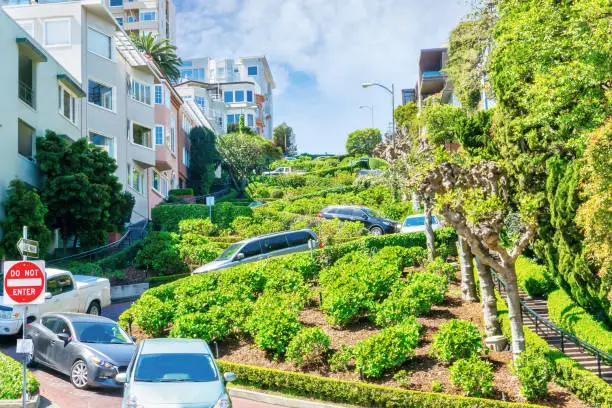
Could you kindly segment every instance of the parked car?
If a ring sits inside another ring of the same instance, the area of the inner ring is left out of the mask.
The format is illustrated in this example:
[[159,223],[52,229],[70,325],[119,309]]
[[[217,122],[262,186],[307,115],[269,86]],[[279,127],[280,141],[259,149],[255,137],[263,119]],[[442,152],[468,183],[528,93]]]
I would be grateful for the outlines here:
[[248,204],[250,205],[247,206],[251,207],[255,207],[266,204],[266,201],[261,201],[257,200],[259,201],[254,201]]
[[[418,215],[413,215],[406,217],[399,231],[403,233],[410,232],[416,232],[425,230],[424,221],[425,223],[425,217],[423,213]],[[441,227],[441,224],[437,216],[431,215],[432,229],[437,229]]]
[[372,170],[366,169],[362,169],[358,171],[357,171],[356,175],[357,177],[361,176],[365,176],[369,175],[374,176],[381,176],[388,173],[386,172],[388,171],[376,169]]
[[34,349],[31,363],[39,363],[69,376],[73,386],[79,389],[90,387],[121,387],[114,379],[117,374],[125,371],[136,349],[135,343],[117,323],[106,317],[75,313],[50,313],[44,315],[38,320],[28,325],[26,329],[26,338],[32,339]]
[[233,373],[227,372],[222,375],[214,359],[207,343],[203,340],[191,339],[166,339],[149,339],[141,341],[126,373],[117,374],[116,381],[125,383],[122,408],[140,407],[144,408],[155,407],[202,407],[231,408],[232,404],[224,383],[234,381],[236,377]]
[[[81,275],[74,275],[68,271],[58,269],[46,268],[47,280],[47,291],[44,304],[28,306],[27,324],[34,321],[45,313],[52,312],[84,312],[94,315],[100,315],[103,307],[110,305],[110,283],[108,279]],[[3,305],[3,288],[0,284],[0,335],[9,335],[18,333],[22,327],[22,306],[9,307]],[[0,273],[0,280],[4,275]]]
[[311,245],[314,247],[318,244],[318,239],[315,233],[309,229],[301,229],[303,230],[287,231],[269,234],[251,238],[235,243],[230,246],[215,260],[196,269],[193,273],[205,273],[271,257],[290,253],[304,251],[309,249],[309,241],[313,241]]
[[335,219],[339,219],[343,221],[355,221],[362,222],[366,228],[370,231],[372,235],[378,236],[383,234],[396,232],[399,228],[399,224],[392,220],[387,219],[377,214],[369,208],[356,206],[330,206],[322,209],[318,214],[318,218]]
[[306,174],[306,172],[297,170],[294,170],[290,167],[280,167],[271,171],[267,171],[262,173],[262,175],[267,176],[287,175],[290,174]]

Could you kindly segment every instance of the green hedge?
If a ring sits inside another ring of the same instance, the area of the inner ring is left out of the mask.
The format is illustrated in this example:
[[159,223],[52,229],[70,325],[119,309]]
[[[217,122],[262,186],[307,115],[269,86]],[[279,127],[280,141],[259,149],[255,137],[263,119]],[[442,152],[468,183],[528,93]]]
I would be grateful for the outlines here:
[[160,276],[150,277],[148,281],[149,281],[149,288],[157,287],[158,286],[175,281],[176,280],[187,277],[191,275],[190,273],[182,273],[184,274],[180,274]]
[[190,196],[194,195],[194,190],[191,188],[183,188],[181,189],[173,189],[168,191],[168,195],[171,196]]
[[[541,338],[527,327],[523,326],[526,347],[542,353],[550,360],[553,366],[554,376],[554,381],[559,385],[567,389],[573,393],[581,400],[586,403],[597,407],[606,408],[612,408],[612,387],[596,375],[587,370],[563,353],[556,349],[552,349],[545,340]],[[511,339],[510,325],[507,307],[505,303],[497,293],[497,307],[499,320],[504,334],[507,338]]]
[[319,191],[312,193],[305,194],[289,198],[288,199],[289,202],[292,202],[296,200],[301,199],[319,197],[324,197],[328,194],[342,194],[350,192],[353,192],[357,190],[355,187],[349,186],[343,186],[339,187],[335,187]]
[[103,272],[111,271],[119,269],[123,269],[134,264],[134,261],[138,252],[143,246],[143,242],[142,240],[133,244],[129,247],[114,253],[113,254],[101,259],[97,262]]
[[[178,232],[178,225],[181,220],[196,218],[209,218],[209,207],[202,204],[179,204],[175,205],[159,205],[151,210],[151,217],[154,224],[155,228],[163,231]],[[230,227],[232,221],[239,216],[252,216],[252,212],[251,207],[239,206],[226,202],[215,204],[212,212],[213,222],[221,228],[226,228]]]
[[[1,353],[0,354],[0,400],[10,400],[22,398],[22,390],[23,368],[22,364],[7,356]],[[27,391],[31,394],[37,390],[39,386],[38,380],[28,371],[27,380]]]
[[607,328],[604,324],[596,320],[581,307],[574,302],[564,290],[560,289],[550,293],[548,300],[549,318],[557,325],[573,334],[579,338],[595,346],[608,353],[612,353],[612,331]]
[[546,267],[536,263],[523,256],[517,258],[516,265],[517,282],[520,288],[526,292],[531,296],[545,296],[557,288]]
[[219,360],[218,364],[222,372],[233,372],[237,377],[236,384],[248,386],[264,390],[270,390],[292,395],[318,399],[320,400],[366,407],[385,407],[389,408],[398,407],[406,408],[411,407],[436,407],[461,408],[536,407],[536,405],[511,403],[494,400],[464,397],[445,394],[414,391],[358,382],[346,381],[311,375],[246,365]]

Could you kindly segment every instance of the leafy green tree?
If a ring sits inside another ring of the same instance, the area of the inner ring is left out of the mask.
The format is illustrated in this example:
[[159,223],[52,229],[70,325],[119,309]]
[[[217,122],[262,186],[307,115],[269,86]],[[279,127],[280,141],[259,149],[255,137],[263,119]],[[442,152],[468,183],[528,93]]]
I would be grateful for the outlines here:
[[266,142],[261,136],[242,133],[228,133],[217,138],[217,148],[220,155],[229,170],[231,177],[236,188],[241,191],[255,171],[264,167],[266,162]]
[[28,188],[21,180],[13,180],[10,184],[7,197],[3,204],[6,214],[6,218],[0,224],[3,230],[4,235],[1,243],[0,251],[3,250],[8,259],[20,259],[16,246],[17,242],[22,236],[22,226],[28,226],[28,238],[39,242],[39,249],[41,257],[44,256],[46,250],[51,242],[52,237],[51,232],[45,224],[45,217],[47,210],[42,202],[38,193],[34,189]]
[[75,245],[78,238],[84,248],[96,246],[104,243],[105,235],[110,222],[127,219],[128,215],[115,212],[115,206],[127,209],[128,205],[121,204],[128,198],[121,195],[122,187],[114,174],[117,167],[115,160],[109,157],[107,152],[92,145],[85,138],[69,143],[65,138],[48,131],[46,136],[37,139],[37,158],[42,176],[41,198],[47,208],[46,223],[50,228],[60,228],[65,248],[67,247],[67,239],[73,236]]
[[157,64],[166,76],[172,81],[176,81],[180,79],[180,67],[182,63],[181,59],[177,56],[177,47],[171,43],[169,39],[165,38],[161,38],[149,32],[150,33],[143,33],[139,36],[136,34],[132,34],[131,39],[137,48],[149,55]]
[[289,155],[295,154],[297,151],[297,147],[295,138],[295,134],[292,128],[284,122],[273,130],[273,134],[274,144],[282,149],[283,153]]
[[382,137],[379,129],[371,128],[357,130],[349,134],[346,144],[346,149],[349,154],[353,156],[365,155],[369,156],[377,145],[382,142]]
[[196,127],[191,130],[189,136],[191,145],[190,152],[191,163],[188,169],[188,186],[191,187],[196,195],[204,195],[209,193],[214,181],[214,174],[215,168],[220,159],[216,146],[216,136],[210,129],[203,127]]

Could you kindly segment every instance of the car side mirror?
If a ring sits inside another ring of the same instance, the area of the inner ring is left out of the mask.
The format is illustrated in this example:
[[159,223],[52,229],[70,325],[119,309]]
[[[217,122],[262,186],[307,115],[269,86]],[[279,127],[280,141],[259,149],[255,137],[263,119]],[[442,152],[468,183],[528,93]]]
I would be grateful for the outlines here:
[[231,382],[235,381],[237,377],[236,376],[234,373],[230,372],[225,372],[223,375],[226,382]]
[[125,373],[118,373],[114,378],[115,382],[119,383],[123,383],[123,384],[127,383],[127,374]]
[[137,338],[133,336],[130,336],[131,340],[134,342],[138,341],[137,340]]
[[70,335],[67,333],[61,332],[63,333],[58,333],[57,336],[60,340],[64,341],[64,343],[66,343],[70,341]]
[[364,216],[363,214],[361,218],[364,220],[367,220],[368,218],[368,216],[364,214]]
[[46,300],[51,299],[53,295],[50,292],[46,292],[44,297]]
[[245,258],[245,255],[242,253],[238,253],[236,256],[235,260],[238,261],[239,261]]

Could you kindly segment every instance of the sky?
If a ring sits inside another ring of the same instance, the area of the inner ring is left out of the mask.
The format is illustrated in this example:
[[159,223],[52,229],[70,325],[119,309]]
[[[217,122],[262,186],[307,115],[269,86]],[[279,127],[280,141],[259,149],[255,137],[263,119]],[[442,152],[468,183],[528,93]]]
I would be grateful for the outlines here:
[[374,126],[385,132],[389,127],[392,113],[391,96],[379,87],[361,88],[361,82],[377,82],[389,87],[395,84],[395,105],[401,104],[401,89],[415,87],[419,49],[446,46],[450,31],[469,10],[469,0],[175,0],[177,11],[177,44],[181,58],[212,57],[232,57],[266,55],[276,83],[274,94],[274,127],[285,121],[295,131],[299,152],[318,153],[343,153],[347,135],[354,130],[371,126],[371,110],[359,106],[373,106]]

